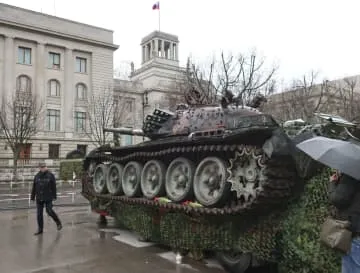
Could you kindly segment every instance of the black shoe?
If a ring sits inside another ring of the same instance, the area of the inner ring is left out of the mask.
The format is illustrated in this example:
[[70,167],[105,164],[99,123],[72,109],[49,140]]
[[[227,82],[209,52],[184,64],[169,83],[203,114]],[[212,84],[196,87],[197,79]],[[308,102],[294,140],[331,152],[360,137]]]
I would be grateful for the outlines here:
[[59,232],[62,228],[62,224],[60,223],[58,224],[57,225],[57,230],[59,230]]
[[33,234],[35,235],[39,235],[43,233],[43,231],[37,231],[37,232]]

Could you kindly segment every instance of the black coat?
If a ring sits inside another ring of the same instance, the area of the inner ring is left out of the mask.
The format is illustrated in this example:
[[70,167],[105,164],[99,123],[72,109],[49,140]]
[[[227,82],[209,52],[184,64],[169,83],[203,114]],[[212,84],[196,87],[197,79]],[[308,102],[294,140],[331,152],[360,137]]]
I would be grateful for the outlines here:
[[342,174],[338,182],[330,182],[329,189],[329,197],[330,201],[338,210],[337,217],[341,220],[349,220],[352,224],[351,231],[359,233],[360,231],[360,182],[349,176]]
[[52,201],[56,199],[57,198],[56,187],[56,181],[55,177],[50,171],[46,170],[45,172],[39,172],[35,175],[31,194],[31,200],[35,200],[35,196],[37,201]]

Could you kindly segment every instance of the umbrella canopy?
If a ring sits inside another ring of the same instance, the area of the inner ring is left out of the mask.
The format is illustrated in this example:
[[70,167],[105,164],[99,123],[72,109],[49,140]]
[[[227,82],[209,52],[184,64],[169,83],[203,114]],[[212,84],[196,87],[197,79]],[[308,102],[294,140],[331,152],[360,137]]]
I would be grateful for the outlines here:
[[301,150],[307,154],[312,158],[317,161],[327,166],[338,170],[360,181],[360,146],[356,144],[350,142],[318,136],[304,141],[296,145],[297,148]]

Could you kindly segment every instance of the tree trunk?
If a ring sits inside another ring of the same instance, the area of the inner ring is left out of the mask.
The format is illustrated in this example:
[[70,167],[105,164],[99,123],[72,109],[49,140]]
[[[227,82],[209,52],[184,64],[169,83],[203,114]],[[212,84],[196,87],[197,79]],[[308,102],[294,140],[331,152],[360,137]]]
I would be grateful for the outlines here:
[[14,159],[13,172],[13,182],[17,183],[18,179],[18,174],[17,176],[18,170],[18,164],[19,152],[18,150],[14,152],[13,161]]

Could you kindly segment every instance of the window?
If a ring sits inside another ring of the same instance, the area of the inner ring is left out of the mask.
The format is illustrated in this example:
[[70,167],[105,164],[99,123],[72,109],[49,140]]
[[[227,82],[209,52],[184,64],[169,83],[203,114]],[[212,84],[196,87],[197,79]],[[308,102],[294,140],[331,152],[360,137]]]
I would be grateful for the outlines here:
[[57,159],[59,158],[60,148],[60,144],[49,144],[48,157],[51,159]]
[[46,123],[46,129],[50,131],[60,131],[60,110],[49,109],[47,110]]
[[82,145],[78,144],[77,146],[77,150],[79,150],[82,154],[86,155],[87,147],[87,145]]
[[75,131],[78,132],[85,132],[86,130],[86,113],[84,112],[75,112]]
[[86,70],[87,66],[87,59],[79,57],[76,57],[76,72],[82,73],[86,73],[87,69]]
[[76,85],[76,98],[79,100],[85,100],[87,96],[86,93],[86,86],[84,84],[80,83]]
[[18,47],[18,63],[23,64],[31,65],[31,48],[22,47]]
[[28,163],[31,156],[32,144],[30,143],[26,144],[24,144],[20,145],[20,149],[19,158],[24,163]]
[[21,75],[17,77],[16,84],[16,91],[19,92],[31,92],[31,79],[27,76],[25,75]]
[[124,139],[124,145],[132,145],[132,135],[123,135]]
[[54,97],[55,96],[60,96],[60,83],[56,80],[53,79],[49,81],[48,88],[48,96]]
[[48,67],[49,68],[56,69],[60,69],[60,55],[59,53],[49,52]]
[[133,104],[132,101],[126,101],[125,110],[127,113],[131,113],[133,110],[132,111],[133,106],[132,108]]

